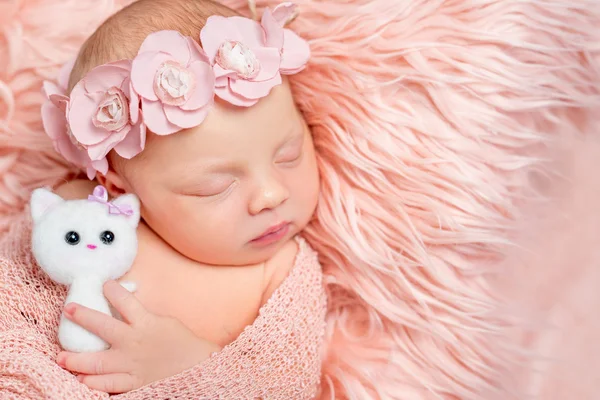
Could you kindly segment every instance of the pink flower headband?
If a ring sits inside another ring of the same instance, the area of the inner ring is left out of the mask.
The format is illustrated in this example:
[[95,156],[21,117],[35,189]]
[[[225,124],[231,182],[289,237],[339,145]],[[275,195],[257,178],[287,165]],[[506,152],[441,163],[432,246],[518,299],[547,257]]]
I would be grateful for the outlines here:
[[269,94],[272,88],[282,83],[281,74],[294,74],[303,70],[310,56],[309,44],[284,26],[295,14],[295,4],[283,2],[272,11],[266,10],[260,23],[249,18],[210,16],[200,34],[201,47],[192,38],[183,36],[177,31],[158,31],[145,38],[134,60],[122,60],[98,66],[85,75],[73,88],[70,97],[66,96],[68,80],[73,63],[63,66],[57,84],[44,81],[44,91],[48,100],[42,105],[42,119],[45,131],[52,140],[55,150],[68,161],[86,170],[89,179],[94,179],[96,172],[108,173],[107,154],[113,149],[122,157],[130,159],[144,150],[147,128],[158,135],[166,135],[197,126],[203,122],[214,103],[214,95],[237,106],[250,107]]

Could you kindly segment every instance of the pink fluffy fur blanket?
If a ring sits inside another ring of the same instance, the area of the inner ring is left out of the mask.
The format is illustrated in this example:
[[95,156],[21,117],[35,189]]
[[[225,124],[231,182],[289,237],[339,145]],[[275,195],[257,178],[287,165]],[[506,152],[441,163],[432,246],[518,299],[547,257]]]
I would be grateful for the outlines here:
[[[321,255],[329,297],[327,349],[322,382],[322,399],[495,399],[528,398],[548,400],[595,399],[600,391],[600,327],[593,316],[600,305],[600,256],[596,250],[600,229],[600,187],[594,178],[600,162],[596,133],[600,124],[600,3],[596,0],[298,0],[301,14],[293,28],[310,41],[313,56],[307,70],[291,79],[296,98],[314,133],[322,178],[322,194],[314,223],[307,230],[308,239]],[[41,81],[55,77],[59,66],[74,55],[83,41],[102,20],[129,1],[117,0],[7,0],[0,3],[0,235],[19,217],[33,187],[55,184],[75,172],[55,154],[40,125]],[[246,0],[227,0],[226,4],[248,14]],[[274,2],[259,1],[259,9]]]

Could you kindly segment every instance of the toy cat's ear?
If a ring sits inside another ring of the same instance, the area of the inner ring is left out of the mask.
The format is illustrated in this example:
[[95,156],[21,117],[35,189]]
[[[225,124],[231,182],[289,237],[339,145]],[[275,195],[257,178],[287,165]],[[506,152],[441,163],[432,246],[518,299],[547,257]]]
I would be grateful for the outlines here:
[[34,189],[31,196],[30,203],[31,215],[34,222],[37,222],[46,212],[49,208],[64,201],[61,197],[55,194],[48,189],[44,188]]
[[137,196],[133,194],[125,194],[120,196],[112,201],[113,204],[119,206],[124,206],[133,210],[133,214],[126,218],[128,223],[133,227],[137,227],[140,219],[140,204],[139,200]]

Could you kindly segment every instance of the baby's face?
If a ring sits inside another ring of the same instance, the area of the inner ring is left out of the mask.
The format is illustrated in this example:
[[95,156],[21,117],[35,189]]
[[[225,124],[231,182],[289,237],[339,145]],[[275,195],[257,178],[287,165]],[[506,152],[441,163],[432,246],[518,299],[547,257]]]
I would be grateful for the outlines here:
[[282,244],[305,227],[313,214],[318,198],[319,179],[312,139],[308,127],[295,107],[289,86],[284,82],[252,108],[239,108],[218,102],[205,121],[198,127],[163,137],[154,136],[140,161],[132,158],[124,175],[130,190],[137,194],[142,204],[142,215],[147,224],[170,245],[185,256],[200,262],[217,265],[244,265],[262,262],[273,256]]

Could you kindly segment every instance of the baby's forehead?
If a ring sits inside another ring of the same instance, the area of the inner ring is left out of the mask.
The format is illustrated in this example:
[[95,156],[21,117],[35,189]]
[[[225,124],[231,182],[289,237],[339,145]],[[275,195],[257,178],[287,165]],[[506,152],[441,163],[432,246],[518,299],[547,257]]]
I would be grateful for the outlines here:
[[260,100],[256,105],[247,108],[233,107],[224,102],[217,101],[202,124],[196,127],[185,130],[173,135],[160,136],[152,134],[148,136],[146,148],[138,157],[145,163],[183,163],[187,164],[199,158],[224,157],[235,158],[236,154],[246,149],[250,151],[261,149],[274,149],[288,136],[303,128],[302,117],[295,106],[292,93],[288,84],[283,84],[274,88],[268,96]]

